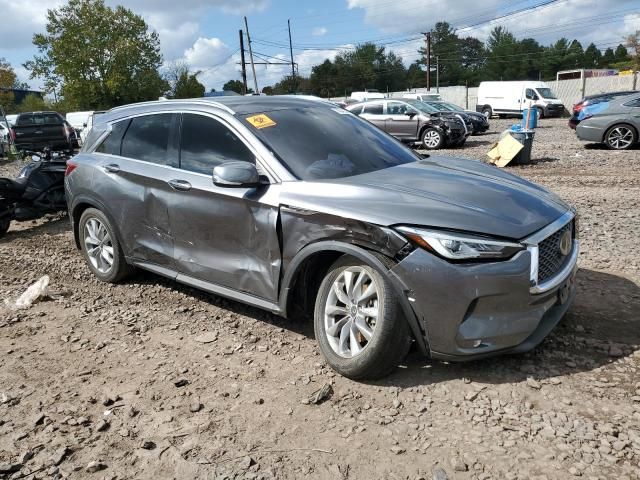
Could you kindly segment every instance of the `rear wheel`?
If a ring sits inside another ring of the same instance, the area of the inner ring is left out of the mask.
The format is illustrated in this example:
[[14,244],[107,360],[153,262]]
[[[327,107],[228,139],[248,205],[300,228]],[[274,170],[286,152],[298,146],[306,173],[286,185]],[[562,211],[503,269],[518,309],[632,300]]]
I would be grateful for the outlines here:
[[536,108],[538,115],[538,119],[540,119],[544,118],[544,109],[541,107],[536,107]]
[[483,107],[481,114],[482,113],[487,119],[491,118],[492,114],[492,110],[491,107],[487,106]]
[[89,208],[83,212],[79,222],[79,232],[81,248],[90,269],[99,280],[111,283],[115,283],[123,279],[132,271],[132,267],[127,264],[122,250],[114,229],[109,220],[100,210]]
[[401,307],[389,282],[374,268],[352,257],[344,256],[334,263],[322,282],[317,295],[314,317],[314,325],[315,333],[320,349],[330,366],[340,374],[353,379],[378,378],[387,374],[397,366],[405,357],[410,346],[410,335],[408,325],[402,313]]
[[620,150],[625,150],[631,148],[637,140],[637,135],[634,129],[628,125],[621,124],[612,126],[606,133],[604,138],[604,142],[609,149]]
[[435,128],[426,128],[422,134],[421,141],[424,148],[429,150],[433,150],[441,148],[445,142],[445,137],[443,133],[439,130]]

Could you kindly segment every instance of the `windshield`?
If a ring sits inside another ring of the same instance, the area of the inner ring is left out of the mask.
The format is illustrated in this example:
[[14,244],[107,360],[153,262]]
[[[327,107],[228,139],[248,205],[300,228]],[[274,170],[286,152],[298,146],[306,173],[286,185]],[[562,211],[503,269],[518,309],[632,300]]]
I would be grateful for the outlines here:
[[252,114],[244,116],[247,125],[254,133],[280,160],[297,178],[304,180],[334,179],[358,175],[416,161],[420,159],[412,151],[368,122],[340,108],[314,107],[277,110],[259,114]]
[[437,113],[441,111],[441,110],[435,107],[430,104],[423,101],[410,99],[404,99],[404,101],[412,106],[417,109],[425,113]]
[[550,88],[545,87],[543,88],[536,88],[536,89],[538,93],[542,98],[549,99],[555,99],[557,98]]

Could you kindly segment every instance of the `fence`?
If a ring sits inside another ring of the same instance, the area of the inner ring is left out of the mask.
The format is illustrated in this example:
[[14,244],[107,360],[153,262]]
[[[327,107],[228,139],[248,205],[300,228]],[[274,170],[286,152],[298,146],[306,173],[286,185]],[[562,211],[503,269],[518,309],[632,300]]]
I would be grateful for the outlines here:
[[[640,72],[633,74],[602,77],[595,77],[580,79],[562,80],[547,82],[556,95],[568,109],[586,95],[624,90],[635,90],[640,89]],[[452,86],[447,87],[433,88],[428,93],[439,93],[442,100],[450,102],[471,110],[476,110],[478,87]],[[401,98],[406,92],[389,92],[389,98]],[[410,91],[414,93],[427,93],[427,88],[418,88]],[[339,100],[343,100],[342,96]]]

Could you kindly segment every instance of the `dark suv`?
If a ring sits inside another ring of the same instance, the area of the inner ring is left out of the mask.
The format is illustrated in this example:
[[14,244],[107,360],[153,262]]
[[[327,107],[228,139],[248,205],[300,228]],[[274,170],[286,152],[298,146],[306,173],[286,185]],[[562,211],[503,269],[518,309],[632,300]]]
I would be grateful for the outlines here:
[[75,133],[73,129],[59,113],[51,111],[40,111],[38,112],[28,112],[19,114],[14,125],[11,129],[11,134],[13,138],[16,148],[20,150],[40,150],[46,147],[52,150],[71,150],[78,145]]
[[329,365],[351,379],[385,375],[402,360],[413,341],[424,354],[450,360],[476,358],[498,353],[527,351],[539,343],[565,314],[574,296],[573,280],[579,250],[574,211],[551,192],[492,166],[450,157],[422,157],[376,127],[331,103],[285,96],[263,96],[152,102],[114,109],[97,118],[80,154],[68,162],[65,184],[74,238],[92,272],[102,281],[117,282],[136,266],[189,285],[297,319],[313,316],[316,340]]

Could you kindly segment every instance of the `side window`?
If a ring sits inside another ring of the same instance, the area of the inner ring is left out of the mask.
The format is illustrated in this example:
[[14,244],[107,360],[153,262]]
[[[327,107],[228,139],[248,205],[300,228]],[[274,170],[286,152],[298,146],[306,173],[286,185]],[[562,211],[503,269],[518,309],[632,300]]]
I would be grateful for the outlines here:
[[[120,155],[122,138],[131,120],[127,119],[113,124],[111,131],[103,141],[96,149],[96,152],[116,155]],[[91,134],[93,133],[93,129],[86,140],[87,145],[92,142]]]
[[383,114],[383,104],[381,103],[377,103],[373,104],[365,104],[363,111],[364,114],[381,115]]
[[44,114],[40,114],[42,113],[38,114],[33,114],[33,123],[37,125],[42,125],[45,123],[45,119]]
[[624,106],[633,107],[640,107],[640,98],[638,98],[636,99],[631,101],[624,104]]
[[30,114],[20,114],[17,120],[16,125],[19,126],[27,125],[31,125],[34,123],[33,114],[28,113]]
[[255,156],[237,136],[227,127],[220,122],[210,117],[184,112],[182,121],[181,134],[180,168],[202,174],[211,175],[214,167],[226,161],[244,161],[255,163]]
[[43,119],[45,124],[50,125],[58,125],[64,122],[63,121],[57,114],[53,113],[45,113],[47,114],[43,114]]
[[399,115],[404,114],[406,113],[408,108],[406,104],[399,102],[387,102],[387,114],[394,115]]
[[173,114],[169,113],[153,114],[133,118],[122,142],[121,153],[122,156],[163,165],[167,165],[167,155]]
[[350,112],[356,115],[360,115],[362,113],[363,107],[362,105],[359,105],[355,107],[349,109]]

